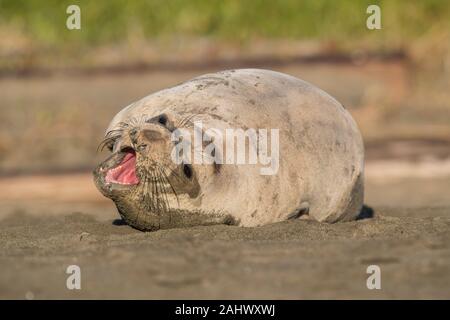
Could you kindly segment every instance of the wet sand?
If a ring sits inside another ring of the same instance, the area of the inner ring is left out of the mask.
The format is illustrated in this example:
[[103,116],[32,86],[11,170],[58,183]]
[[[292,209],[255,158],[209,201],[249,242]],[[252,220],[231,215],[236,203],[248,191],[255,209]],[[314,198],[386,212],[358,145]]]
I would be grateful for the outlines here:
[[[450,200],[447,194],[450,184],[450,177],[411,178],[409,173],[404,177],[381,178],[376,166],[367,165],[366,203],[374,208],[374,218],[332,225],[302,220],[288,221],[257,228],[244,228],[232,226],[210,226],[142,233],[122,224],[111,201],[102,198],[94,188],[89,174],[60,176],[3,178],[0,182],[3,192],[0,198],[3,207],[0,216],[0,298],[35,299],[62,298],[89,298],[205,299],[226,298],[230,299],[271,298],[291,299],[328,298],[368,298],[372,299],[389,298],[450,298]],[[381,290],[368,290],[366,286],[366,268],[370,265],[379,265],[382,273]],[[66,267],[73,264],[81,266],[81,290],[67,290],[66,285]],[[27,197],[22,196],[27,185]]]
[[[61,217],[34,217],[18,214],[2,221],[0,228],[1,253],[0,298],[136,298],[158,299],[223,298],[227,299],[268,298],[294,299],[309,298],[450,298],[450,217],[448,208],[442,211],[447,213],[447,217],[399,217],[394,209],[376,209],[376,218],[331,225],[299,220],[279,223],[259,228],[244,228],[229,226],[215,226],[165,230],[149,233],[143,233],[111,221],[100,222],[87,214],[74,214]],[[81,267],[82,290],[66,290],[66,267],[72,263]],[[382,290],[368,290],[366,286],[366,267],[374,264],[380,266],[382,274]]]

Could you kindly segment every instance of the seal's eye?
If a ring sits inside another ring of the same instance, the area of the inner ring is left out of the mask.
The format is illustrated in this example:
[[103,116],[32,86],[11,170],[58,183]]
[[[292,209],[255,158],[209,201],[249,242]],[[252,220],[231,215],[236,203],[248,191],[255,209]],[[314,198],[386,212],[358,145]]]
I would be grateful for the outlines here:
[[147,123],[159,124],[160,125],[164,127],[168,130],[172,132],[175,130],[172,123],[167,115],[163,113],[159,115],[145,121]]
[[183,172],[186,177],[190,179],[191,179],[192,175],[193,174],[192,169],[190,165],[184,164],[183,167]]
[[158,118],[158,123],[159,123],[164,126],[166,125],[168,120],[166,115],[162,114],[164,115],[160,115]]

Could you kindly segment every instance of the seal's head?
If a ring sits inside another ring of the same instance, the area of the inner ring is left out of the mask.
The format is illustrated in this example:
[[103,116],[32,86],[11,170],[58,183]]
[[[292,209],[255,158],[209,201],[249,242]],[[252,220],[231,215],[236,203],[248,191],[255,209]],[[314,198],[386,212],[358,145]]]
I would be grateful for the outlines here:
[[94,170],[94,181],[101,193],[114,201],[121,216],[129,225],[141,230],[155,230],[174,227],[218,223],[227,223],[229,218],[222,215],[211,213],[206,214],[195,208],[201,189],[199,182],[204,181],[210,173],[218,168],[199,166],[195,168],[190,164],[182,162],[178,164],[174,162],[171,155],[174,145],[171,139],[173,131],[177,129],[176,125],[186,126],[189,122],[186,118],[177,123],[166,114],[160,114],[152,117],[144,116],[138,118],[131,118],[120,122],[107,132],[106,137],[101,143],[99,148],[108,148],[112,154]]

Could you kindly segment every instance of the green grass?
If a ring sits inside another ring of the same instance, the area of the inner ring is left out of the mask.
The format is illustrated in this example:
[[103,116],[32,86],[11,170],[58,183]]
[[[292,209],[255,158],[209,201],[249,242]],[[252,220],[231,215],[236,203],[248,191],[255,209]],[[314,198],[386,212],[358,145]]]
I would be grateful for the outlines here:
[[[124,41],[133,34],[140,34],[144,39],[165,38],[174,38],[182,36],[199,36],[231,41],[244,42],[250,39],[262,38],[309,39],[321,40],[350,41],[362,39],[388,43],[404,42],[444,30],[450,30],[450,1],[444,0],[411,1],[397,0],[382,1],[370,0],[224,0],[139,0],[86,0],[82,1],[68,0],[23,0],[0,0],[0,27],[14,28],[44,46],[87,45],[107,44]],[[370,31],[365,28],[366,9],[369,4],[379,4],[382,9],[382,21],[383,29],[379,31]],[[68,31],[65,26],[67,15],[65,11],[69,4],[77,4],[81,7],[82,31]]]

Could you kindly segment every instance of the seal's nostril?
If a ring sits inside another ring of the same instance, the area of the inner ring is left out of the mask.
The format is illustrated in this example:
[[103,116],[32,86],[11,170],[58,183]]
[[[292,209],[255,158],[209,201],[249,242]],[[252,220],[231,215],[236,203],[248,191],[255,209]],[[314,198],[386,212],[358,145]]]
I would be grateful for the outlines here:
[[136,128],[134,128],[130,130],[130,136],[132,137],[136,136],[136,135],[138,131]]
[[147,148],[147,144],[142,144],[138,146],[137,149],[139,151],[143,151]]

